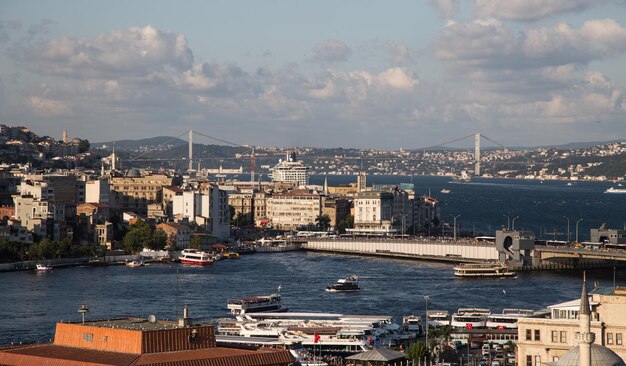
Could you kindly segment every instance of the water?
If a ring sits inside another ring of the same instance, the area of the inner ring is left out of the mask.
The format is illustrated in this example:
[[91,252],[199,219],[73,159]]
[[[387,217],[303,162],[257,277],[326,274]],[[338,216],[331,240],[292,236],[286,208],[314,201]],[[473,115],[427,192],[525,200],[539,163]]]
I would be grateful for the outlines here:
[[[426,194],[430,191],[432,195],[442,200],[441,209],[441,217],[443,221],[452,222],[452,215],[461,215],[456,221],[462,230],[495,236],[495,230],[505,226],[517,216],[514,228],[532,230],[537,237],[548,239],[567,240],[567,217],[570,222],[570,239],[574,241],[576,234],[576,220],[583,218],[579,225],[579,241],[589,240],[590,228],[597,228],[605,222],[609,228],[626,228],[626,194],[604,194],[605,189],[615,185],[610,182],[572,182],[570,187],[565,181],[547,181],[476,178],[468,184],[452,184],[450,177],[435,177],[367,176],[367,185],[380,184],[414,183],[417,194]],[[332,176],[328,175],[329,186],[356,182],[356,178],[351,176]],[[312,176],[310,184],[323,184],[324,176]],[[444,188],[451,189],[449,194],[439,193]]]
[[[471,280],[454,278],[451,264],[303,252],[284,253],[247,255],[238,260],[225,260],[204,268],[175,265],[153,264],[147,267],[129,268],[123,266],[66,268],[43,274],[28,272],[0,273],[0,345],[15,342],[47,341],[53,337],[55,321],[80,321],[78,309],[83,302],[90,307],[89,319],[130,315],[146,317],[151,313],[162,319],[174,319],[176,315],[176,274],[179,269],[180,306],[189,303],[192,317],[198,321],[227,316],[226,302],[228,298],[269,294],[282,282],[284,303],[292,311],[314,311],[371,314],[390,314],[398,318],[411,313],[424,314],[424,295],[430,296],[429,308],[453,311],[460,307],[486,307],[498,312],[503,308],[538,308],[579,297],[581,274],[577,272],[536,272],[520,273],[516,278]],[[442,215],[462,214],[458,221],[465,229],[488,230],[507,223],[503,214],[520,217],[516,222],[516,227],[534,229],[538,234],[540,226],[566,232],[566,214],[572,221],[580,217],[585,218],[579,227],[581,238],[588,238],[590,227],[597,227],[604,221],[611,227],[622,227],[626,214],[626,196],[601,193],[611,184],[581,182],[569,187],[563,182],[536,182],[505,180],[480,180],[468,185],[451,184],[443,177],[415,177],[416,191],[427,193],[429,188],[435,194],[445,187],[452,191],[449,195],[436,194],[443,199]],[[349,274],[359,274],[362,290],[355,293],[326,293],[324,287]],[[612,285],[613,273],[609,269],[588,272],[590,282],[599,281],[606,286]],[[386,183],[409,182],[411,177],[368,177],[368,183]],[[353,182],[353,177],[329,176],[329,184]],[[626,270],[617,270],[617,285],[626,285]],[[323,177],[312,177],[312,184],[323,184]]]

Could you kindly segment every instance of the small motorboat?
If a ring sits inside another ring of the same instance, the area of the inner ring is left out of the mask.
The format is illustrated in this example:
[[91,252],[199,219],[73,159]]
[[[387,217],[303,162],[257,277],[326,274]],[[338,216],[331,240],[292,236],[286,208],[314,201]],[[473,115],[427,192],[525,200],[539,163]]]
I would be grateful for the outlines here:
[[129,267],[139,267],[144,265],[145,264],[141,261],[137,260],[130,260],[126,262],[126,266]]
[[357,291],[361,289],[358,285],[358,276],[353,275],[348,277],[339,279],[336,284],[331,285],[326,288],[326,292],[342,292]]
[[223,256],[228,259],[240,259],[240,257],[239,253],[232,251],[227,252],[223,253]]
[[38,272],[48,272],[53,270],[53,267],[45,265],[46,264],[36,264],[36,266],[35,270]]

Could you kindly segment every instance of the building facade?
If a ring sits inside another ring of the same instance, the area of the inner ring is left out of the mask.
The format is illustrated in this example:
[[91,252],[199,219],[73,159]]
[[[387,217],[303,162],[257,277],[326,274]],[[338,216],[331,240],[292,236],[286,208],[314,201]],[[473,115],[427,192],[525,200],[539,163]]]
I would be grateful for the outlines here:
[[273,228],[283,230],[296,230],[302,227],[316,224],[316,218],[322,213],[322,199],[323,195],[314,191],[304,190],[295,190],[287,192],[274,194],[267,199],[267,213],[269,221]]

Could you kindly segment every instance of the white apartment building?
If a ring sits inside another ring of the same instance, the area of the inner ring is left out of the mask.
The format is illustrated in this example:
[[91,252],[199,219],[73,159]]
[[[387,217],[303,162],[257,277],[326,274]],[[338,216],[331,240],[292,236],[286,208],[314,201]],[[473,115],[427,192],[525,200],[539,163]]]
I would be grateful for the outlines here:
[[107,180],[103,179],[96,180],[90,180],[85,183],[85,202],[92,203],[109,204],[110,192],[110,186]]
[[301,227],[316,224],[316,218],[322,213],[322,195],[315,191],[303,190],[294,190],[288,192],[275,194],[267,198],[267,216],[272,227],[276,229],[287,230],[296,230]]
[[348,232],[360,235],[388,235],[407,234],[413,222],[414,203],[407,192],[400,190],[395,190],[391,191],[363,191],[358,193],[354,199],[354,229],[347,229]]
[[187,219],[190,222],[194,222],[203,227],[212,235],[222,240],[228,239],[230,235],[230,213],[228,205],[228,196],[227,192],[218,188],[218,186],[210,184],[204,187],[199,191],[185,191],[181,194],[172,197],[172,212],[174,217],[179,220]]

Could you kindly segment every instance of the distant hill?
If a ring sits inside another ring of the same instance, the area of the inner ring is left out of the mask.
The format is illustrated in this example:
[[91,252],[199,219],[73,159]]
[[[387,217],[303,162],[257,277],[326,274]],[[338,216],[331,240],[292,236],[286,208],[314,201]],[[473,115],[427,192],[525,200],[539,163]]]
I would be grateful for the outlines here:
[[162,145],[170,145],[174,146],[178,145],[187,144],[187,141],[179,138],[167,136],[159,136],[155,137],[136,140],[124,140],[93,143],[91,145],[95,148],[101,148],[106,145],[109,148],[111,148],[115,142],[115,147],[121,149],[135,149],[146,146],[151,147]]

